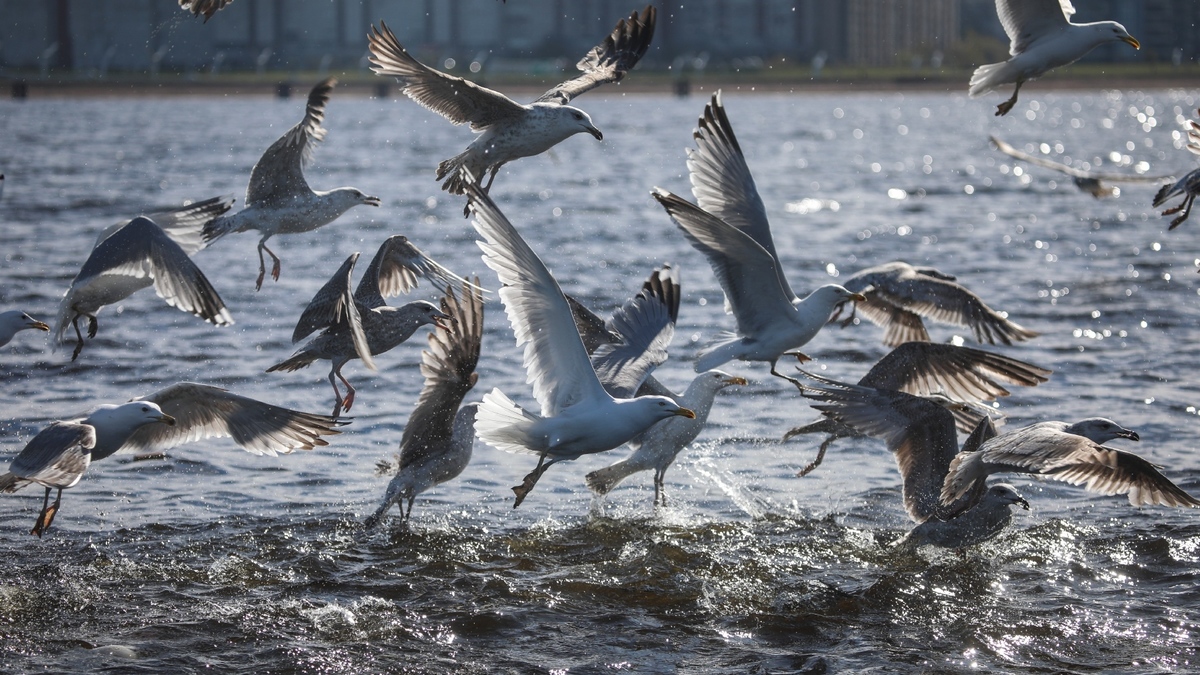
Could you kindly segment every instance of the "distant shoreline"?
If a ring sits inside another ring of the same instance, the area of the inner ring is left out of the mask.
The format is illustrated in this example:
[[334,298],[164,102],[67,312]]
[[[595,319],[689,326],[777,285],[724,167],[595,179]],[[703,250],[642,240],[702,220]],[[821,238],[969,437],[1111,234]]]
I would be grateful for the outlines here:
[[[176,76],[153,79],[142,77],[114,76],[107,79],[18,77],[0,76],[0,99],[39,99],[77,97],[230,96],[283,96],[304,97],[311,85],[328,75],[312,73],[279,74],[273,75],[232,75],[209,79],[186,79]],[[770,73],[755,72],[742,76],[726,73],[706,73],[700,76],[686,78],[688,94],[700,95],[721,89],[743,93],[790,93],[931,91],[966,92],[968,76],[950,77],[943,74],[888,77],[856,77],[834,76],[810,79],[772,77]],[[1200,77],[1188,74],[1053,76],[1039,82],[1042,88],[1059,90],[1200,89]],[[666,73],[653,72],[632,76],[618,85],[601,91],[599,95],[680,93],[680,80]],[[370,78],[361,73],[340,75],[339,94],[393,97],[400,96],[399,87],[392,79]],[[558,81],[506,76],[487,80],[483,83],[518,96],[536,96]],[[20,95],[18,83],[24,83],[24,96]],[[1002,92],[1006,96],[1012,88],[1005,88]]]

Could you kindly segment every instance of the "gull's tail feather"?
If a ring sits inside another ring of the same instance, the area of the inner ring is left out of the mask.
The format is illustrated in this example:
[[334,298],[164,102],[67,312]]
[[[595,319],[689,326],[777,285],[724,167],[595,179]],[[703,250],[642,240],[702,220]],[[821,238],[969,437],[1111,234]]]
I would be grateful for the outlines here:
[[7,493],[15,492],[32,482],[18,477],[10,472],[0,475],[0,492]]
[[993,90],[1002,85],[1016,80],[1008,76],[1007,62],[982,65],[974,71],[969,84],[969,96],[973,98]]
[[485,395],[477,411],[475,423],[476,435],[486,443],[503,451],[538,455],[541,451],[530,448],[532,442],[531,427],[542,418],[526,411],[512,401],[497,388]]
[[205,223],[201,231],[201,236],[205,246],[229,233],[246,231],[249,228],[244,227],[245,219],[241,218],[242,211],[235,214],[219,216]]
[[986,478],[982,452],[962,452],[955,456],[952,460],[943,483],[940,499],[943,505],[951,505],[973,489],[978,481]]
[[289,358],[268,368],[265,372],[273,372],[277,371],[292,372],[310,365],[319,358],[315,353],[306,350],[302,350]]
[[1152,203],[1152,207],[1160,207],[1169,199],[1174,195],[1173,191],[1176,186],[1172,184],[1162,186],[1156,194]]
[[604,495],[611,491],[616,485],[629,476],[645,468],[637,466],[628,460],[623,460],[612,465],[588,473],[585,477],[585,481],[588,488],[598,495]]
[[741,337],[736,334],[728,332],[721,332],[715,340],[701,351],[695,368],[695,372],[704,372],[715,368],[729,361],[739,357],[741,350]]
[[451,194],[461,195],[465,193],[469,175],[465,175],[460,169],[464,166],[469,151],[465,151],[456,156],[441,162],[437,168],[436,180],[446,179],[441,188]]

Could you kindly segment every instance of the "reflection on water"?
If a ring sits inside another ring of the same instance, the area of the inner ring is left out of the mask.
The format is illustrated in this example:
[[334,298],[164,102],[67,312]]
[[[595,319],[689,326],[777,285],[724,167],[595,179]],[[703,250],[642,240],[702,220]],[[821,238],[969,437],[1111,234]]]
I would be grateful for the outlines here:
[[[5,670],[439,671],[822,672],[864,669],[1044,671],[1187,670],[1195,660],[1199,527],[1192,512],[1131,508],[1121,499],[1092,499],[1070,486],[1014,480],[1033,506],[1000,538],[965,553],[891,550],[906,528],[893,461],[874,440],[840,440],[814,475],[793,478],[815,451],[815,441],[777,442],[784,431],[816,416],[795,393],[757,366],[729,365],[752,384],[718,398],[709,428],[666,475],[672,506],[653,512],[650,473],[628,479],[601,504],[593,504],[581,478],[621,452],[555,466],[520,510],[511,509],[511,491],[534,462],[477,444],[474,461],[459,480],[420,496],[407,531],[394,519],[372,534],[358,526],[384,492],[373,466],[393,453],[419,388],[419,337],[379,358],[379,372],[346,366],[359,392],[353,423],[326,448],[279,458],[251,456],[222,441],[185,446],[158,463],[106,459],[66,496],[54,530],[41,542],[27,533],[41,502],[34,489],[0,499],[0,648]],[[1200,310],[1193,264],[1200,247],[1186,225],[1171,233],[1149,206],[1154,187],[1127,186],[1119,199],[1098,201],[1035,167],[1020,167],[987,147],[990,132],[1020,147],[1037,143],[1100,168],[1146,161],[1151,172],[1183,172],[1193,165],[1171,134],[1196,105],[1195,92],[1042,92],[1011,118],[994,119],[988,102],[943,94],[725,95],[725,103],[768,209],[780,254],[798,292],[892,258],[938,266],[1042,336],[1004,352],[1056,370],[1050,382],[1002,402],[1013,424],[1104,414],[1140,432],[1142,451],[1187,489],[1200,492],[1200,464],[1193,455]],[[439,192],[432,169],[470,137],[406,100],[378,101],[335,95],[309,182],[318,189],[350,184],[384,199],[382,209],[356,213],[309,235],[274,238],[284,275],[255,294],[255,234],[231,235],[197,257],[238,322],[221,330],[167,307],[147,290],[100,314],[100,334],[75,364],[25,332],[0,353],[6,400],[4,458],[14,455],[47,421],[189,378],[292,407],[325,411],[330,397],[325,365],[290,374],[262,372],[292,351],[289,334],[302,307],[345,257],[401,233],[459,274],[496,280],[482,263],[460,201]],[[258,154],[301,115],[299,101],[198,99],[0,102],[0,170],[7,178],[0,210],[0,304],[48,319],[102,227],[139,211],[222,194],[241,195]],[[606,139],[572,138],[547,155],[506,166],[492,194],[569,291],[603,314],[630,295],[653,265],[667,260],[681,267],[685,292],[675,344],[659,379],[682,391],[700,346],[731,323],[711,273],[647,193],[655,185],[686,195],[685,150],[703,99],[589,95],[586,106]],[[883,353],[879,329],[866,325],[824,332],[806,348],[826,375],[855,380]],[[495,385],[524,404],[532,401],[509,326],[492,294],[477,396]]]

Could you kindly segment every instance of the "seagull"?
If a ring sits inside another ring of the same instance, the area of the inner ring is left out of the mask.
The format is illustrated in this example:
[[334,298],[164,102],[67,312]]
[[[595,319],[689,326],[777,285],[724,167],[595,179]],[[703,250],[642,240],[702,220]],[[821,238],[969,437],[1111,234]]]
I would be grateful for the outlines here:
[[205,23],[218,11],[222,9],[234,0],[179,0],[180,7],[186,11],[191,12],[195,18],[203,14]]
[[205,247],[199,233],[204,225],[231,208],[232,199],[213,198],[176,209],[153,213],[114,225],[101,232],[91,253],[74,279],[60,304],[54,346],[64,343],[68,327],[74,327],[77,339],[71,361],[77,360],[85,342],[78,323],[82,317],[88,320],[88,338],[94,338],[98,328],[96,314],[103,306],[115,303],[142,289],[153,285],[157,294],[169,305],[191,313],[217,326],[232,325],[233,319],[215,289],[189,256]]
[[[959,452],[954,415],[945,405],[955,405],[948,400],[935,401],[903,392],[840,383],[805,372],[816,384],[805,383],[802,394],[822,402],[813,406],[831,418],[863,434],[884,440],[894,456],[903,481],[902,493],[907,513],[917,525],[898,545],[931,544],[944,547],[961,549],[994,537],[1011,523],[1011,505],[1018,505],[1028,509],[1028,504],[1010,485],[998,484],[988,487],[981,480],[977,488],[950,505],[941,504],[942,485],[953,458]],[[995,428],[985,416],[963,444],[962,452],[970,452],[995,434]]]
[[[970,433],[986,415],[975,408],[1010,394],[1002,385],[1036,386],[1046,381],[1053,371],[1002,355],[966,347],[925,342],[908,342],[896,347],[871,368],[857,385],[874,389],[898,391],[924,397],[943,395],[953,402],[966,405],[950,407],[959,431]],[[828,435],[821,444],[816,458],[796,475],[801,477],[810,473],[820,465],[829,446],[838,439],[859,435],[856,431],[832,418],[826,417],[804,426],[793,428],[784,435],[783,440],[810,433],[824,433]]]
[[726,310],[737,319],[737,333],[724,333],[702,351],[695,367],[696,373],[711,370],[733,359],[770,362],[772,374],[796,383],[795,379],[776,371],[777,360],[784,355],[793,355],[803,362],[810,358],[796,350],[811,340],[826,322],[835,307],[844,302],[863,300],[864,296],[835,284],[822,285],[802,300],[791,290],[776,252],[764,208],[717,91],[706,108],[693,135],[698,147],[688,153],[688,165],[697,206],[659,187],[651,191],[694,248],[706,256],[726,296]]
[[1107,447],[1103,443],[1119,438],[1139,441],[1139,434],[1105,418],[1090,418],[1071,424],[1059,421],[1037,423],[991,439],[976,450],[958,455],[950,465],[941,493],[942,503],[948,503],[973,490],[990,475],[996,473],[1026,473],[1085,487],[1089,491],[1103,495],[1126,494],[1131,505],[1139,506],[1148,504],[1181,507],[1200,507],[1200,502],[1169,480],[1152,464],[1136,454]]
[[[1002,343],[1006,345],[1036,337],[1037,333],[1008,320],[1007,315],[991,309],[974,293],[956,282],[956,277],[929,267],[915,267],[902,261],[895,261],[862,270],[842,281],[845,288],[863,295],[867,299],[856,304],[848,317],[841,320],[843,328],[853,322],[856,312],[861,312],[869,321],[885,328],[884,344],[893,347],[912,341],[929,342],[930,338],[921,317],[971,329],[979,343]],[[829,321],[839,321],[842,310],[840,305]]]
[[321,125],[332,90],[337,83],[336,78],[328,78],[315,85],[308,97],[305,117],[268,148],[252,169],[245,200],[245,208],[238,213],[219,218],[205,226],[203,233],[204,240],[209,243],[229,233],[256,230],[262,235],[257,247],[260,266],[255,289],[260,290],[266,273],[263,251],[273,259],[272,278],[277,282],[282,268],[280,260],[265,244],[275,234],[295,234],[314,230],[335,220],[352,207],[362,204],[379,207],[379,197],[369,196],[354,187],[341,187],[326,191],[312,191],[304,176],[303,169],[311,162],[314,148],[327,134]]
[[503,451],[535,454],[539,457],[537,468],[525,477],[522,485],[514,487],[516,509],[547,468],[555,463],[618,447],[659,421],[675,416],[694,418],[695,413],[662,396],[615,398],[606,392],[592,366],[574,323],[569,305],[554,277],[498,208],[473,180],[465,182],[474,227],[487,242],[479,242],[485,264],[496,271],[502,285],[499,293],[519,345],[524,347],[524,365],[541,409],[540,415],[523,410],[496,388],[484,396],[476,418],[476,433],[483,442]]
[[[330,383],[335,393],[334,418],[351,408],[356,390],[341,373],[341,368],[353,358],[361,358],[368,369],[376,369],[372,357],[386,352],[409,339],[420,326],[428,324],[441,325],[440,320],[451,318],[430,302],[414,301],[399,307],[387,306],[385,298],[407,292],[417,285],[417,277],[422,276],[444,293],[452,283],[466,282],[424,254],[403,235],[396,235],[384,240],[352,296],[350,292],[353,269],[360,253],[354,253],[316,294],[302,314],[293,333],[292,342],[298,342],[320,328],[323,332],[287,359],[268,368],[266,372],[293,372],[319,359],[331,359]],[[340,379],[348,391],[344,399],[334,378]]]
[[1051,69],[1073,63],[1098,46],[1110,42],[1124,42],[1139,50],[1141,45],[1121,24],[1110,21],[1081,24],[1070,23],[1069,18],[1076,12],[1069,0],[996,0],[997,13],[1010,41],[1010,59],[1004,62],[984,65],[975,70],[970,81],[969,96],[976,97],[1005,84],[1016,83],[1012,97],[997,106],[996,116],[1006,115],[1016,103],[1019,90],[1025,81],[1039,77]]
[[[32,440],[14,461],[9,473],[0,476],[0,492],[13,492],[33,482],[47,486],[47,501],[50,488],[65,489],[77,483],[90,462],[104,459],[120,451],[161,451],[206,438],[229,437],[250,454],[271,456],[328,445],[322,436],[341,433],[335,428],[344,424],[330,417],[287,409],[235,394],[218,387],[182,381],[122,405],[101,405],[88,414],[54,423]],[[45,508],[39,520],[42,530],[49,526],[58,505],[57,500],[47,519]]]
[[993,136],[989,136],[989,140],[998,150],[1016,159],[1057,171],[1071,177],[1076,187],[1098,199],[1102,197],[1115,197],[1120,195],[1119,188],[1107,186],[1104,182],[1142,182],[1153,183],[1173,180],[1174,176],[1147,176],[1135,174],[1109,173],[1083,170],[1039,156],[1026,153]]
[[508,162],[542,153],[572,135],[585,132],[602,141],[603,135],[585,111],[567,104],[574,98],[603,84],[620,81],[646,53],[654,33],[657,10],[651,5],[619,21],[611,34],[589,52],[576,66],[584,74],[553,87],[530,105],[522,105],[502,94],[464,79],[435,70],[415,60],[383,22],[367,36],[375,74],[396,77],[409,97],[423,107],[439,114],[455,125],[469,124],[472,131],[480,134],[462,153],[439,164],[436,180],[445,180],[441,188],[453,194],[464,194],[466,174],[477,180],[490,171],[484,194],[488,192],[499,169]]
[[705,427],[717,393],[730,386],[747,385],[747,380],[719,370],[712,370],[697,375],[681,395],[666,394],[679,405],[693,411],[696,418],[670,418],[653,426],[629,442],[635,452],[626,459],[609,466],[588,473],[585,478],[588,488],[598,495],[608,494],[621,480],[640,471],[654,469],[655,505],[666,505],[664,478],[665,472],[682,450],[692,443]]
[[[461,301],[451,288],[441,300],[441,310],[451,318],[449,326],[429,334],[429,348],[422,352],[422,372],[425,377],[425,384],[402,436],[394,476],[388,486],[383,501],[365,523],[368,528],[376,526],[393,504],[406,500],[408,508],[401,507],[403,521],[408,522],[416,496],[434,486],[449,481],[461,474],[470,461],[475,437],[474,426],[479,403],[461,405],[464,397],[476,384],[478,377],[476,370],[480,354],[484,313],[483,298],[476,278],[474,284],[462,284]],[[392,464],[380,463],[380,472],[391,472]]]
[[0,347],[6,345],[12,340],[16,333],[22,330],[33,329],[44,331],[49,331],[51,326],[41,321],[35,320],[26,313],[18,310],[9,310],[0,313]]
[[[1183,222],[1189,217],[1193,202],[1200,191],[1200,169],[1194,169],[1173,185],[1163,186],[1154,197],[1153,207],[1157,208],[1162,206],[1169,200],[1181,195],[1185,198],[1178,206],[1162,211],[1163,216],[1172,215],[1181,211],[1181,215],[1172,220],[1169,229],[1173,229]],[[1200,154],[1200,123],[1190,120],[1186,124],[1188,139],[1186,149],[1195,154]]]

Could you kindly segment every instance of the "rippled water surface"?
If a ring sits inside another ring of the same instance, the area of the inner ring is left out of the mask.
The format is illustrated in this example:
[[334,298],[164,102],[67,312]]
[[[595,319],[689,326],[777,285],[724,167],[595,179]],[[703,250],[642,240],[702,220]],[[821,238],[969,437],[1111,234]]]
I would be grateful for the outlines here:
[[[1169,672],[1195,669],[1200,597],[1200,521],[1194,511],[1131,508],[1122,497],[1093,499],[1069,485],[1013,480],[1033,506],[999,539],[963,553],[889,548],[907,529],[894,462],[876,440],[842,440],[814,475],[793,477],[815,453],[815,440],[780,443],[784,430],[816,417],[794,390],[758,365],[730,364],[753,383],[721,394],[707,430],[666,475],[670,507],[653,511],[650,474],[639,474],[595,505],[581,477],[624,454],[622,449],[553,467],[521,508],[513,511],[511,490],[534,463],[480,444],[463,476],[418,498],[410,531],[393,518],[372,534],[360,527],[387,485],[374,466],[394,453],[419,388],[420,336],[378,359],[378,373],[350,363],[345,372],[359,390],[352,424],[326,448],[276,458],[251,456],[225,440],[180,447],[162,462],[115,457],[92,466],[42,541],[28,533],[42,500],[37,488],[0,497],[0,671],[568,672],[1100,671]],[[1150,206],[1155,187],[1128,184],[1118,199],[1095,200],[1049,171],[1016,165],[987,146],[988,133],[1108,169],[1182,173],[1195,164],[1177,142],[1179,123],[1197,107],[1196,91],[1052,92],[1029,92],[1009,118],[993,118],[994,100],[934,93],[725,94],[725,103],[768,209],[781,257],[798,292],[893,258],[936,265],[1042,336],[1002,351],[1056,370],[1050,382],[1003,401],[1011,425],[1105,414],[1140,432],[1140,451],[1191,492],[1200,494],[1196,366],[1200,362],[1199,221],[1170,232]],[[75,364],[28,332],[0,351],[5,408],[1,457],[10,458],[48,421],[187,379],[216,384],[278,404],[322,412],[332,408],[327,366],[267,375],[263,370],[291,353],[290,332],[303,306],[346,256],[401,232],[459,274],[477,274],[494,289],[458,200],[439,191],[432,169],[471,138],[407,100],[370,100],[336,93],[328,109],[329,135],[307,176],[317,189],[350,184],[384,199],[313,233],[271,240],[284,265],[282,279],[254,293],[256,234],[232,235],[196,256],[238,321],[222,330],[166,306],[148,289],[100,313],[100,333]],[[0,207],[0,304],[49,320],[101,228],[146,210],[243,190],[260,152],[302,115],[302,99],[198,98],[0,101],[0,171],[8,176]],[[605,314],[634,291],[655,263],[679,265],[686,293],[671,357],[659,379],[682,390],[698,350],[717,330],[732,328],[711,271],[648,194],[654,184],[688,195],[684,150],[705,100],[606,92],[581,99],[606,138],[573,137],[545,156],[510,164],[498,177],[492,194],[568,291]],[[877,327],[825,330],[805,349],[830,376],[856,381],[884,352]],[[532,405],[510,327],[492,294],[476,398],[493,385]],[[955,330],[936,325],[933,339],[950,340]]]

